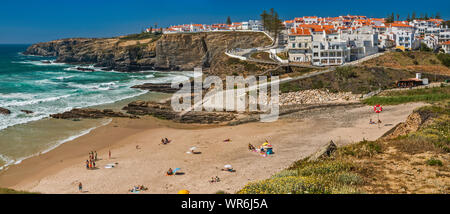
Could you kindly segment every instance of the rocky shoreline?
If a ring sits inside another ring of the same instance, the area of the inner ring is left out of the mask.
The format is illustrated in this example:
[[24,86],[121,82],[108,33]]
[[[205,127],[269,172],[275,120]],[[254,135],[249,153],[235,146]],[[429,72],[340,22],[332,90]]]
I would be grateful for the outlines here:
[[98,110],[100,109],[83,108],[79,109],[77,108],[63,113],[53,114],[49,116],[56,119],[78,119],[83,118],[96,119],[108,117],[122,117],[137,118],[137,116],[132,115],[128,115],[121,112],[116,112],[110,109]]
[[173,111],[169,101],[164,103],[149,102],[138,100],[140,101],[135,101],[129,104],[123,108],[128,114],[135,115],[149,115],[158,118],[167,120],[171,120],[175,122],[184,123],[212,124],[218,124],[224,122],[234,121],[237,117],[235,113],[225,112],[218,112],[192,111],[180,116],[178,112]]
[[72,64],[93,64],[97,67],[104,67],[104,70],[113,70],[125,72],[141,71],[146,70],[171,71],[181,71],[192,70],[196,67],[200,67],[217,71],[227,69],[223,62],[226,57],[224,53],[227,49],[240,48],[247,48],[258,47],[270,43],[270,39],[262,33],[246,32],[237,32],[229,33],[223,32],[213,33],[175,34],[165,34],[158,38],[138,39],[125,39],[121,37],[99,39],[79,38],[64,39],[35,44],[29,46],[23,54],[56,57],[56,62]]

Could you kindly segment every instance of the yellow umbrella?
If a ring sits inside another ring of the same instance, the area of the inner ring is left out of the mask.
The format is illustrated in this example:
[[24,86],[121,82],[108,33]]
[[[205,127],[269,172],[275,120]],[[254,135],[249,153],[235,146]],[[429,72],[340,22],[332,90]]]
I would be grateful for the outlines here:
[[177,193],[180,194],[189,194],[191,193],[187,190],[183,189],[184,190],[181,190]]
[[266,146],[268,145],[268,142],[266,142],[261,145]]

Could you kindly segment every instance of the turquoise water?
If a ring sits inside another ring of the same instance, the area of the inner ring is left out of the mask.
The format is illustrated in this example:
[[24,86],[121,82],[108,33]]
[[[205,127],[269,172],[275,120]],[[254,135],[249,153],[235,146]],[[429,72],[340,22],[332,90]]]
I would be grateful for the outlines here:
[[[134,97],[149,95],[146,91],[129,88],[134,85],[146,83],[167,83],[181,76],[191,76],[192,72],[166,72],[146,71],[134,73],[124,73],[112,71],[103,71],[96,67],[94,72],[77,71],[76,66],[60,63],[54,63],[54,58],[34,56],[26,56],[20,53],[27,49],[27,45],[0,45],[0,107],[11,110],[11,115],[0,115],[0,170],[2,165],[17,162],[28,156],[50,149],[65,141],[79,135],[94,127],[105,123],[105,121],[88,121],[81,123],[66,121],[57,121],[48,119],[50,114],[65,112],[73,108],[86,107],[124,102]],[[32,114],[24,113],[20,110],[31,110]],[[50,59],[51,64],[42,62]],[[82,66],[94,68],[91,64]],[[61,127],[58,131],[54,130]]]
[[[166,73],[150,71],[135,73],[125,73],[106,71],[102,71],[98,69],[94,72],[84,72],[76,70],[76,66],[64,64],[54,63],[50,64],[42,63],[45,60],[53,60],[52,58],[32,56],[25,56],[19,53],[26,49],[27,45],[0,45],[0,107],[7,108],[12,112],[11,115],[0,115],[0,130],[15,125],[47,117],[51,114],[67,111],[73,108],[85,107],[95,105],[115,102],[127,98],[137,96],[146,92],[145,91],[129,88],[131,86],[148,82],[168,82],[180,74],[178,73]],[[29,110],[35,112],[32,114],[25,114],[19,110]]]

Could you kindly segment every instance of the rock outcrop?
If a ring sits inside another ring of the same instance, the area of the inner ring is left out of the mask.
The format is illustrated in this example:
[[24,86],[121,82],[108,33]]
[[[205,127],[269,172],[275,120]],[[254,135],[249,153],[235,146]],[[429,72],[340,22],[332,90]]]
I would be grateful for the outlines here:
[[313,89],[311,90],[305,90],[293,92],[285,93],[281,94],[279,100],[280,105],[287,105],[308,104],[312,104],[333,103],[356,102],[360,100],[361,95],[355,94],[350,93],[352,92],[344,92],[332,93],[327,90],[317,89]]
[[385,139],[391,139],[417,131],[421,127],[432,122],[434,115],[435,114],[430,111],[416,110],[418,111],[416,111],[409,115],[405,122],[400,123],[392,129],[383,135],[384,140]]
[[0,114],[8,115],[11,114],[11,111],[5,108],[0,107]]
[[84,108],[82,109],[73,109],[69,111],[62,113],[54,114],[50,115],[50,117],[58,119],[69,119],[88,118],[95,119],[99,118],[112,117],[133,117],[120,112],[116,112],[110,109],[101,110],[97,109]]
[[35,44],[29,47],[24,53],[26,54],[57,57],[56,62],[60,62],[76,64],[94,64],[100,67],[106,67],[107,70],[127,71],[150,70],[168,70],[177,71],[192,70],[196,67],[210,68],[219,67],[224,60],[218,60],[218,58],[226,58],[225,50],[235,48],[249,48],[262,46],[270,44],[271,40],[262,33],[252,32],[216,32],[214,33],[165,34],[158,39],[149,39],[131,40],[121,37],[102,39],[92,39],[78,38],[57,40],[49,42]]
[[337,149],[337,148],[336,144],[332,141],[330,141],[330,142],[322,147],[315,153],[308,158],[308,161],[317,161],[331,156]]
[[219,123],[232,121],[236,119],[236,115],[232,113],[226,112],[208,112],[202,111],[198,112],[196,111],[192,111],[180,116],[178,112],[173,111],[170,102],[164,103],[160,103],[141,101],[135,101],[129,104],[122,110],[126,110],[128,114],[139,115],[150,115],[161,119],[170,120],[181,123],[188,123],[211,124],[215,124]]
[[22,112],[28,114],[32,114],[33,112],[34,111],[26,110],[19,110]]

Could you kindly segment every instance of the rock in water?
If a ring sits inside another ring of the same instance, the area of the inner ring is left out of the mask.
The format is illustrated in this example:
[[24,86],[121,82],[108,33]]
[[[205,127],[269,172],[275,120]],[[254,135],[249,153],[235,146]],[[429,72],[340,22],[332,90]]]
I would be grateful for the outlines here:
[[330,157],[334,151],[335,152],[337,149],[337,147],[335,143],[331,140],[330,142],[321,148],[314,154],[308,158],[308,161],[315,161],[328,157]]
[[113,110],[109,109],[102,110],[94,109],[90,109],[86,108],[88,109],[73,109],[69,111],[63,113],[55,114],[50,115],[50,117],[58,119],[67,119],[88,118],[93,118],[116,117],[131,117],[131,116],[124,114],[120,112],[114,112]]
[[34,111],[26,110],[20,110],[20,111],[25,113],[28,114],[32,114],[33,112]]
[[0,107],[0,114],[8,115],[11,114],[10,110],[3,108]]

